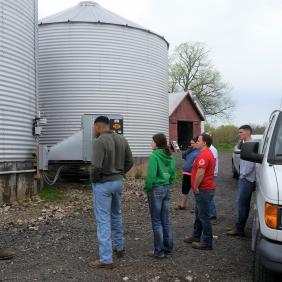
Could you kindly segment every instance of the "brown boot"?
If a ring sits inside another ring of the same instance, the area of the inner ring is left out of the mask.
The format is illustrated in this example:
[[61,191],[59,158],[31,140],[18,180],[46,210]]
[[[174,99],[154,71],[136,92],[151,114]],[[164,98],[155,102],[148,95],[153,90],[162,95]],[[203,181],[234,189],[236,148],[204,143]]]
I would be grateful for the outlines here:
[[154,251],[150,251],[145,254],[145,255],[150,257],[158,259],[162,259],[166,257],[163,255],[157,256],[159,255],[155,255]]
[[243,232],[238,231],[237,228],[234,228],[226,232],[226,235],[231,236],[239,236],[244,237],[245,235],[245,233]]
[[106,264],[99,261],[100,260],[97,260],[89,262],[88,266],[93,267],[91,268],[102,269],[100,268],[109,269],[113,269],[114,265],[113,267],[113,263]]
[[215,218],[211,218],[210,221],[212,225],[217,225],[218,223],[218,221],[216,217]]
[[200,240],[195,238],[191,236],[189,237],[185,237],[183,241],[186,243],[200,242]]
[[16,255],[15,251],[11,250],[13,249],[6,248],[2,248],[1,250],[0,248],[0,260],[4,260],[11,259]]
[[178,205],[179,206],[175,207],[175,210],[184,210],[188,209],[184,206]]
[[192,242],[192,248],[202,250],[212,250],[212,246],[210,246],[206,244],[199,242]]

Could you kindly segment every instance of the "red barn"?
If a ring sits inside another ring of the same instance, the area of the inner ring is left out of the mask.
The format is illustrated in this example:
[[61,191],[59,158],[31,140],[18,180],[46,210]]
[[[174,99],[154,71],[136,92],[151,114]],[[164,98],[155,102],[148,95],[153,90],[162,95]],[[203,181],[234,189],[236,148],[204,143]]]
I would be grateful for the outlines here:
[[202,107],[199,101],[192,93],[188,91],[189,92],[178,92],[169,94],[169,138],[170,142],[177,141],[179,146],[181,150],[185,150],[189,144],[191,138],[200,134],[203,130],[203,123],[205,119],[205,115]]

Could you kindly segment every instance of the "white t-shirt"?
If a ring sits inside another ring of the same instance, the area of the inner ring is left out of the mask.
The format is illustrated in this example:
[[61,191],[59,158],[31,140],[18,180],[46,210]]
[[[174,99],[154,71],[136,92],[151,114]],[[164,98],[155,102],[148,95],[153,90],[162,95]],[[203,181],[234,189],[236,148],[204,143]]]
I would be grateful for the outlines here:
[[218,152],[216,148],[212,145],[208,148],[211,150],[211,151],[213,155],[216,160],[215,168],[214,172],[214,176],[218,176]]

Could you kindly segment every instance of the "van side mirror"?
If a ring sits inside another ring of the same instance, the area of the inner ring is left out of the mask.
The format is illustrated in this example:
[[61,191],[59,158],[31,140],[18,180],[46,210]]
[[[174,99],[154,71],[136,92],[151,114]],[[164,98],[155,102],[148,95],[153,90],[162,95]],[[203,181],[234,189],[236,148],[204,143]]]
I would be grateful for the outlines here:
[[263,154],[258,154],[259,142],[246,142],[242,145],[241,152],[241,159],[249,161],[256,163],[262,163],[263,159]]
[[237,148],[233,151],[234,153],[235,154],[241,154],[241,150]]

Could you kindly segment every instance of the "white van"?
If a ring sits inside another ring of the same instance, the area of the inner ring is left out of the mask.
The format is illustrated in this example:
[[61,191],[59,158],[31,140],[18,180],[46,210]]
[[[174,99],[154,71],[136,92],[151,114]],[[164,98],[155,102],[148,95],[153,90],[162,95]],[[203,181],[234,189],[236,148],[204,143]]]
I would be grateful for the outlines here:
[[252,249],[254,252],[253,277],[253,281],[276,281],[274,278],[279,279],[278,281],[282,281],[282,111],[274,111],[271,115],[269,122],[262,140],[260,143],[256,142],[247,142],[243,144],[241,151],[241,158],[247,160],[257,163],[256,171],[257,175],[256,186],[256,193],[252,237]]

